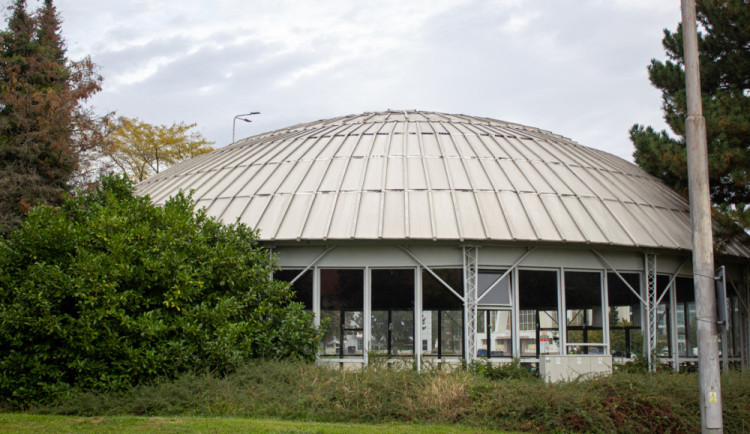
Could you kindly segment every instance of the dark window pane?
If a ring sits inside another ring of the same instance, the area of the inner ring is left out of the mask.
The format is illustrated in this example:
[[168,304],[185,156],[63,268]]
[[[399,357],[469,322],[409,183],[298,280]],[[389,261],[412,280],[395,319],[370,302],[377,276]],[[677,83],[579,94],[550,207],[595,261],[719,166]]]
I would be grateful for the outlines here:
[[566,305],[566,309],[574,309],[601,308],[601,275],[597,272],[565,272],[565,283]]
[[[313,270],[307,270],[300,278],[296,280],[292,286],[292,288],[295,294],[295,301],[303,303],[306,310],[313,310]],[[285,269],[274,272],[273,277],[276,280],[289,282],[296,278],[302,270]]]
[[[617,274],[610,272],[607,276],[609,306],[610,342],[610,349],[614,358],[628,358],[634,355],[643,355],[643,342],[641,326],[641,302]],[[640,295],[640,274],[634,273],[619,273],[622,278]]]
[[677,303],[687,303],[695,301],[695,296],[694,287],[692,278],[682,277],[677,277],[675,280]]
[[[601,274],[597,272],[565,272],[565,290],[566,310],[567,340],[568,344],[581,343],[579,344],[603,343],[603,319],[601,281]],[[600,353],[602,348],[597,346],[576,345],[578,346],[567,345],[566,353]]]
[[381,354],[386,354],[394,356],[406,356],[413,355],[414,329],[414,279],[415,273],[413,269],[378,269],[371,272],[372,309],[371,322],[371,351]]
[[697,357],[697,325],[694,298],[694,292],[693,279],[685,277],[677,277],[675,280],[675,286],[677,306],[675,316],[677,336],[677,353],[682,357]]
[[414,306],[414,270],[406,269],[378,269],[372,271],[372,310],[413,310]]
[[519,322],[520,326],[519,337],[521,344],[521,355],[534,357],[540,354],[552,354],[559,353],[558,289],[557,272],[551,271],[519,270]]
[[[461,355],[463,350],[463,302],[431,275],[427,270],[423,270],[423,299],[422,332],[423,340],[422,345],[426,356],[452,356]],[[462,269],[437,269],[433,271],[454,290],[459,294],[463,294]]]
[[557,310],[557,273],[552,271],[519,270],[519,307],[523,310],[529,309],[546,310]]
[[325,269],[320,271],[321,287],[321,320],[330,320],[326,334],[323,338],[322,351],[324,355],[341,357],[359,355],[363,355],[363,284],[364,270],[351,269]]
[[[669,306],[670,298],[668,292],[662,299],[661,303],[657,308],[657,344],[655,350],[656,354],[663,357],[672,356],[672,352],[670,335],[671,331],[670,312]],[[663,295],[671,279],[668,275],[657,275],[657,290],[659,298]]]
[[[640,305],[640,300],[615,273],[608,273],[607,277],[608,289],[608,297],[610,306],[623,306],[627,305],[631,306]],[[640,275],[633,273],[620,273],[620,274],[636,292],[640,295]]]
[[321,283],[321,310],[350,310],[361,311],[363,308],[363,270],[324,269],[320,271]]
[[[447,289],[425,269],[422,274],[423,278],[423,310],[442,309],[463,309],[463,304],[460,299]],[[434,272],[455,291],[459,294],[463,294],[462,270],[458,269],[435,269]]]

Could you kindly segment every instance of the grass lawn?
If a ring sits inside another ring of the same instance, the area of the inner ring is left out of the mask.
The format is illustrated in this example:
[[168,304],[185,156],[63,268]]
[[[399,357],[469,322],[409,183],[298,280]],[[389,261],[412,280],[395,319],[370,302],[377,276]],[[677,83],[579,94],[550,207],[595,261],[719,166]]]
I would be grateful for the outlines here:
[[179,433],[185,432],[204,433],[229,433],[250,432],[273,433],[384,433],[457,433],[494,432],[467,427],[439,425],[405,424],[360,424],[297,422],[263,419],[211,417],[149,417],[127,416],[87,417],[42,415],[18,413],[0,413],[0,432],[11,432],[15,433],[34,432],[78,433],[83,432],[116,432],[120,433],[141,432],[156,432]]

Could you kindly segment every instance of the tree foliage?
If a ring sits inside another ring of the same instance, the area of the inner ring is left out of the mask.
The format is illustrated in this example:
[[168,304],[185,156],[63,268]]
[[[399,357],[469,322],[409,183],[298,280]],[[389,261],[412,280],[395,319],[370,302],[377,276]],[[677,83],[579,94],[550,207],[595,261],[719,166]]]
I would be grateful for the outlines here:
[[142,181],[176,163],[213,150],[212,143],[208,141],[198,132],[192,131],[196,124],[175,123],[170,126],[162,125],[154,125],[135,119],[119,117],[114,125],[106,141],[105,154],[120,171],[126,174],[133,180]]
[[81,159],[99,140],[96,119],[91,111],[82,104],[100,89],[101,79],[89,57],[79,61],[70,61],[66,56],[65,44],[60,35],[60,19],[51,0],[45,0],[41,8],[33,15],[27,13],[25,0],[17,0],[10,8],[11,13],[7,29],[0,31],[0,233],[18,225],[24,213],[38,202],[61,204],[63,193],[70,190],[69,182],[76,176]]
[[[725,211],[724,217],[732,215],[747,227],[748,218],[744,205],[750,203],[750,9],[747,0],[699,0],[696,5],[700,31],[699,41],[700,70],[703,110],[707,129],[709,176],[712,202]],[[679,191],[686,194],[688,185],[685,131],[685,121],[687,116],[682,25],[674,32],[665,29],[663,43],[668,59],[664,62],[654,59],[648,67],[650,82],[662,92],[664,117],[675,137],[665,131],[657,132],[650,127],[635,124],[629,133],[636,149],[634,157],[637,164]]]
[[208,370],[225,374],[251,358],[295,358],[313,361],[318,343],[317,330],[301,304],[291,302],[293,295],[287,283],[268,280],[275,263],[269,253],[258,245],[255,232],[242,224],[222,225],[201,211],[194,213],[192,200],[179,194],[161,207],[154,207],[147,198],[134,196],[131,182],[120,178],[104,178],[98,190],[64,201],[60,207],[39,206],[31,210],[21,227],[0,243],[0,396],[9,402],[23,404],[47,398],[74,386],[86,389],[116,389],[157,378]]

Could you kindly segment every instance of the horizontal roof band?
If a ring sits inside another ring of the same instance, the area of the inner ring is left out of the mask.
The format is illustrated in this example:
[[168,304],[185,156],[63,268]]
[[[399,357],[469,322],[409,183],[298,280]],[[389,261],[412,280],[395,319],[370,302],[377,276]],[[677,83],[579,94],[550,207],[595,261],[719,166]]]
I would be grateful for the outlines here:
[[[239,220],[258,229],[262,240],[397,239],[523,241],[586,243],[688,250],[691,245],[689,206],[684,198],[635,165],[606,152],[582,146],[566,138],[540,129],[486,118],[419,111],[387,111],[316,121],[254,136],[181,163],[137,185],[138,194],[149,194],[153,202],[160,205],[179,191],[192,191],[197,207],[205,207],[208,214],[228,223]],[[726,249],[733,255],[750,256],[750,249],[733,244]]]

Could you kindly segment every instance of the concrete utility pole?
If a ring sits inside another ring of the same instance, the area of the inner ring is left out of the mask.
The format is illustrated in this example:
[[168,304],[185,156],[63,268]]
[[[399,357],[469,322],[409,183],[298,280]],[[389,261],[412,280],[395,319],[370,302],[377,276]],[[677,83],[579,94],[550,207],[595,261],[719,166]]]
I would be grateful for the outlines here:
[[682,0],[682,22],[687,98],[687,107],[686,132],[690,207],[693,232],[693,266],[697,327],[701,416],[702,433],[715,432],[723,432],[722,403],[720,384],[720,369],[718,353],[718,342],[712,229],[707,157],[707,144],[705,122],[702,112],[695,0]]

